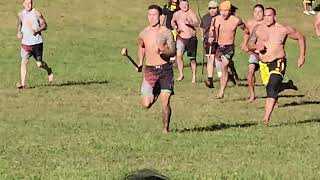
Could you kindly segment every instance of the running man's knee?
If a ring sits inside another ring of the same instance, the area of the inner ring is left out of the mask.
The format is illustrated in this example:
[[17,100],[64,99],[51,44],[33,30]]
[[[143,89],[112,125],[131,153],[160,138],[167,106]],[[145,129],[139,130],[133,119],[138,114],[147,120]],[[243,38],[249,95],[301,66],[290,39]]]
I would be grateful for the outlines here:
[[248,76],[253,76],[255,73],[255,65],[253,64],[249,64],[248,69]]
[[177,58],[178,59],[182,59],[183,55],[183,51],[179,51],[179,49],[176,54]]
[[28,60],[26,59],[22,59],[20,64],[23,66],[27,65],[28,64]]
[[141,104],[143,108],[148,109],[151,107],[154,100],[154,97],[152,96],[146,96],[148,97],[143,97],[141,101]]
[[171,93],[163,92],[162,93],[161,91],[160,96],[161,105],[163,109],[166,108],[170,107],[170,101]]
[[272,74],[270,77],[269,81],[266,87],[267,97],[267,98],[271,98],[276,99],[278,98],[278,93],[279,87],[283,78],[282,77],[281,75],[276,74]]

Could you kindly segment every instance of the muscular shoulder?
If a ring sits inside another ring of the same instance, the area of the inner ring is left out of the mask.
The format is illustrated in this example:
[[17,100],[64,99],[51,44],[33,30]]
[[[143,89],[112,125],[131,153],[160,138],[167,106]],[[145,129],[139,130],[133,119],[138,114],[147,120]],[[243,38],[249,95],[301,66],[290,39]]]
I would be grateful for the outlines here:
[[22,11],[19,11],[17,15],[19,16],[17,17],[21,17],[23,14],[25,10],[20,10]]
[[42,14],[39,10],[35,9],[34,10],[34,11],[37,17],[41,17],[42,15]]
[[147,26],[146,28],[142,30],[139,34],[139,39],[144,39],[144,38],[148,32],[148,28],[149,29]]
[[160,32],[167,35],[171,35],[171,30],[170,30],[166,27],[165,26],[161,26]]
[[276,23],[276,27],[280,33],[281,31],[287,33],[285,34],[289,34],[297,30],[294,30],[296,29],[291,26],[287,24],[284,24]]
[[195,15],[195,14],[190,8],[188,11],[189,16],[190,15]]
[[250,20],[245,23],[247,27],[254,26],[255,22],[255,20]]
[[241,18],[237,16],[231,15],[230,18],[232,21],[239,25],[242,24],[244,24]]
[[176,11],[173,15],[175,17],[182,15],[181,14],[181,10]]

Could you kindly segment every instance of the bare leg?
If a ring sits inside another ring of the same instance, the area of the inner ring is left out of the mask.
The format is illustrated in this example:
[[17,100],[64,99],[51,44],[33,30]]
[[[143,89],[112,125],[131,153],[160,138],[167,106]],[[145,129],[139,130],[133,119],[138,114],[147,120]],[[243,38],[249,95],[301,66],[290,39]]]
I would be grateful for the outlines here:
[[147,109],[151,108],[151,107],[154,103],[156,100],[155,96],[143,96],[141,100],[141,104],[143,107]]
[[24,88],[26,85],[27,72],[27,68],[28,60],[26,59],[22,59],[20,69],[20,84],[16,86],[19,88]]
[[213,73],[214,69],[213,67],[214,59],[214,55],[211,55],[207,57],[207,73],[208,79],[205,83],[208,88],[213,88]]
[[196,81],[196,74],[197,66],[195,58],[194,60],[191,60],[191,64],[192,76],[192,83],[195,83]]
[[265,113],[262,121],[265,125],[269,125],[269,121],[275,105],[277,101],[276,99],[272,98],[266,98],[265,109]]
[[163,133],[168,133],[169,131],[169,127],[171,115],[171,111],[170,102],[171,93],[167,93],[161,92],[160,97],[162,109],[162,117],[163,129]]
[[238,85],[239,83],[239,79],[235,66],[234,61],[230,60],[232,61],[229,61],[229,66],[233,81],[235,85]]
[[248,83],[249,97],[248,102],[251,103],[255,100],[256,96],[255,98],[255,86],[254,88],[255,84],[255,64],[249,64],[248,69],[247,79]]
[[47,71],[48,77],[49,82],[53,81],[54,75],[53,77],[52,69],[49,67],[48,67],[47,63],[43,61],[42,62],[38,62],[37,60],[37,66]]
[[304,11],[308,11],[307,4],[308,3],[303,3],[304,7]]
[[226,87],[228,80],[228,62],[227,64],[223,63],[221,64],[222,74],[222,75],[220,79],[220,90],[218,95],[216,96],[221,99],[222,98],[224,97],[224,91]]
[[207,57],[207,73],[208,77],[213,77],[213,70],[214,72],[213,67],[214,59],[214,55],[211,55]]
[[183,70],[184,66],[183,59],[183,52],[179,51],[177,51],[177,58],[176,62],[178,67],[179,75],[177,79],[175,80],[179,81],[182,81],[184,77]]

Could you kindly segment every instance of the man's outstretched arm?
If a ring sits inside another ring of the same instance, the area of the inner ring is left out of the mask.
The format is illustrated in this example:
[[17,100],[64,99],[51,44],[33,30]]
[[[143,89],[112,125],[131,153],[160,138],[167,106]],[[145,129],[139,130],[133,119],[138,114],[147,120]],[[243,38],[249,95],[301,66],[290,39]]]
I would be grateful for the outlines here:
[[306,45],[306,43],[304,35],[300,32],[293,28],[289,26],[286,26],[288,33],[288,37],[294,40],[298,40],[299,43],[300,53],[298,61],[298,67],[304,66],[303,65],[305,62]]

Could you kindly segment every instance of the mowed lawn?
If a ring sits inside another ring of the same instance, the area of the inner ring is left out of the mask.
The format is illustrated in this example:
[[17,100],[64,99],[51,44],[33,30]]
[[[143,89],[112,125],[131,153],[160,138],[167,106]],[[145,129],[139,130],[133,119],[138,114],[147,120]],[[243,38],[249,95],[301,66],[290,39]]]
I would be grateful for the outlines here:
[[[52,84],[47,83],[46,72],[38,70],[34,60],[30,60],[28,81],[30,89],[20,91],[15,88],[15,84],[19,79],[20,43],[16,36],[16,15],[21,8],[21,0],[0,1],[0,62],[0,179],[123,179],[128,173],[141,169],[153,169],[172,179],[320,179],[320,85],[319,40],[313,33],[313,17],[303,15],[301,0],[266,0],[257,2],[277,8],[279,22],[290,24],[305,34],[307,41],[307,55],[305,67],[297,69],[298,43],[289,39],[286,47],[288,59],[287,79],[292,79],[299,88],[298,92],[290,90],[280,93],[279,106],[273,114],[270,127],[263,126],[260,122],[264,112],[265,90],[257,73],[257,100],[251,104],[246,104],[247,90],[246,75],[248,55],[240,51],[241,30],[237,34],[235,62],[241,78],[241,85],[235,88],[230,82],[223,100],[216,99],[219,85],[215,82],[216,88],[208,90],[203,84],[207,74],[201,75],[201,66],[199,66],[197,83],[192,85],[190,68],[186,66],[186,78],[182,83],[175,83],[175,94],[172,99],[172,133],[164,136],[161,132],[161,108],[157,102],[151,110],[143,110],[139,104],[142,73],[137,73],[129,61],[120,55],[121,48],[127,47],[131,56],[137,58],[137,35],[147,25],[146,12],[147,6],[153,3],[163,5],[166,1],[143,0],[129,1],[95,0],[88,1],[80,0],[37,0],[34,5],[42,11],[48,23],[48,30],[44,33],[45,39],[44,59],[54,69],[55,80]],[[247,21],[251,16],[251,10],[256,1],[250,0],[232,0],[239,9],[238,15]],[[199,0],[201,16],[207,12],[207,1]],[[197,13],[197,1],[193,0],[190,7]],[[202,61],[202,48],[199,42],[198,61]]]

